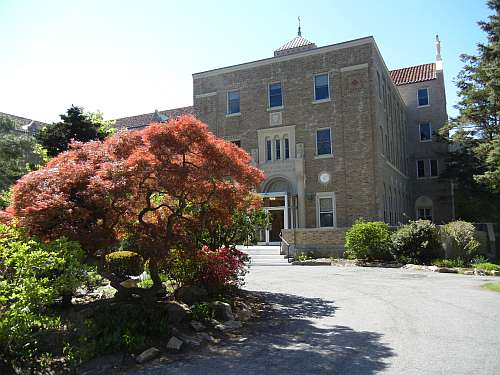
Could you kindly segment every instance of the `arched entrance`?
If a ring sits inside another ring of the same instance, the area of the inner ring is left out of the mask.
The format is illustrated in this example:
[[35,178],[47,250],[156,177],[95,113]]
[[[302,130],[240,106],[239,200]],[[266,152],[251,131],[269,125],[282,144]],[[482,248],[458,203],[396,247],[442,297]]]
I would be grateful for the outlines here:
[[287,179],[280,177],[275,177],[263,183],[261,195],[263,199],[263,208],[271,215],[271,223],[269,227],[261,230],[260,239],[260,244],[279,244],[281,230],[289,228],[289,207],[288,196],[291,190],[290,185]]

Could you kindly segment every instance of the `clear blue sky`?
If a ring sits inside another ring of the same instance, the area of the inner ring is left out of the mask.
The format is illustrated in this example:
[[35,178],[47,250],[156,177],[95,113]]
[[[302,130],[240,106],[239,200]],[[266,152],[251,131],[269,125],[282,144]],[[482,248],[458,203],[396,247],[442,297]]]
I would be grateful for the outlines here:
[[122,117],[192,104],[192,73],[272,56],[274,50],[296,35],[297,15],[301,15],[303,36],[321,46],[370,35],[374,36],[389,69],[433,62],[435,57],[434,35],[439,34],[441,39],[449,110],[449,114],[454,114],[453,105],[457,100],[453,81],[462,66],[458,56],[462,53],[475,53],[477,43],[486,38],[475,22],[486,19],[489,13],[484,0],[356,0],[277,1],[267,0],[230,1],[76,0],[0,0],[0,111],[48,122],[58,120],[58,115],[72,104],[103,111],[106,118]]

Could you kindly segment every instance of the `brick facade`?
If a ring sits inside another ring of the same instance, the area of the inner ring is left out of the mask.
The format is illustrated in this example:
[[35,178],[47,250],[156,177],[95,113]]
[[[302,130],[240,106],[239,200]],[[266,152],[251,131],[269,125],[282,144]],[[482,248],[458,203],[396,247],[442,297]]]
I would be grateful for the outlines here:
[[[331,193],[335,201],[335,227],[347,227],[360,217],[372,220],[383,220],[394,225],[415,217],[415,199],[425,193],[435,202],[435,221],[442,222],[451,219],[449,184],[435,179],[416,179],[414,161],[422,152],[427,159],[436,157],[428,150],[415,143],[415,124],[423,113],[429,113],[429,120],[436,124],[435,130],[446,122],[446,112],[442,71],[436,79],[415,84],[395,85],[373,38],[369,37],[353,41],[301,51],[249,63],[193,74],[194,111],[217,136],[239,142],[253,157],[254,163],[266,172],[267,179],[259,191],[266,192],[271,180],[283,179],[289,197],[290,217],[296,218],[293,227],[318,228],[318,199]],[[290,160],[267,160],[266,140],[278,138],[283,134],[292,141]],[[316,131],[328,127],[331,133],[332,155],[318,157],[316,147]],[[328,73],[330,100],[314,101],[314,75]],[[431,87],[431,104],[427,110],[416,112],[411,97],[416,97],[416,89],[422,84]],[[269,108],[268,85],[275,82],[281,83],[283,105],[275,109]],[[240,101],[240,113],[227,115],[227,92],[239,89]],[[326,183],[320,181],[319,175],[326,172],[331,179]],[[433,145],[428,149],[444,151],[443,145]],[[440,170],[444,159],[439,158]]]

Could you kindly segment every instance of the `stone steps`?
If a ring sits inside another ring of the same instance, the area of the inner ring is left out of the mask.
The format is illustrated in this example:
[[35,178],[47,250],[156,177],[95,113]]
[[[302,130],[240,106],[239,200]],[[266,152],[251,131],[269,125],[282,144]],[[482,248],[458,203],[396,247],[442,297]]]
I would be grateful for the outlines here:
[[266,266],[284,266],[289,265],[288,261],[284,255],[280,254],[280,246],[238,246],[238,249],[246,253],[251,258],[250,265],[251,267]]

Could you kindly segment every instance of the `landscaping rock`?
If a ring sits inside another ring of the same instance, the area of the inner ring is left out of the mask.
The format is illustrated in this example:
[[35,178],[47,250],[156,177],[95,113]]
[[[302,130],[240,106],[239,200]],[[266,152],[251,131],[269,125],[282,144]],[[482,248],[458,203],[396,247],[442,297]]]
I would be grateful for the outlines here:
[[496,270],[492,270],[488,273],[492,276],[500,276],[500,272]]
[[183,343],[183,341],[178,338],[174,336],[172,336],[168,342],[167,345],[167,349],[179,351],[182,347]]
[[467,275],[473,275],[475,274],[474,271],[475,270],[467,270],[462,274]]
[[120,283],[121,286],[125,288],[136,288],[138,285],[139,280],[132,279],[128,279]]
[[198,346],[201,344],[201,340],[200,340],[196,337],[183,333],[180,331],[175,327],[173,327],[171,331],[173,336],[179,339],[185,343],[185,344],[193,346]]
[[152,347],[146,350],[136,357],[136,362],[140,364],[144,363],[150,360],[151,360],[160,354],[160,350],[154,347]]
[[206,300],[208,296],[206,289],[198,286],[182,286],[175,291],[175,295],[176,299],[185,303],[189,306]]
[[190,322],[191,327],[197,332],[198,332],[206,330],[206,326],[202,323],[194,320]]
[[167,301],[166,304],[166,309],[168,316],[168,322],[175,325],[180,323],[186,319],[190,313],[189,307],[184,304],[174,301]]
[[215,325],[215,329],[219,330],[223,332],[227,332],[235,330],[242,328],[242,324],[241,321],[231,320],[232,321],[227,321],[216,326]]
[[214,314],[215,318],[220,320],[223,321],[232,321],[235,319],[232,310],[231,306],[227,303],[219,301],[211,302],[211,306],[214,312]]
[[437,271],[437,272],[442,273],[458,273],[458,270],[456,268],[440,267],[439,267]]
[[206,341],[212,344],[217,344],[221,341],[220,340],[215,338],[211,335],[205,332],[201,332],[197,334],[197,337],[202,341]]

